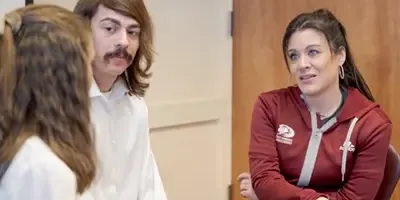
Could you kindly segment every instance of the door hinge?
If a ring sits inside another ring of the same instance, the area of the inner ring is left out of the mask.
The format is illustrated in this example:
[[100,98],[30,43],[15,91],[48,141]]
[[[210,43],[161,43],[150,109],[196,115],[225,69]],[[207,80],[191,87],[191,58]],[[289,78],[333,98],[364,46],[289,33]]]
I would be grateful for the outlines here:
[[25,5],[33,4],[34,3],[33,0],[25,0]]

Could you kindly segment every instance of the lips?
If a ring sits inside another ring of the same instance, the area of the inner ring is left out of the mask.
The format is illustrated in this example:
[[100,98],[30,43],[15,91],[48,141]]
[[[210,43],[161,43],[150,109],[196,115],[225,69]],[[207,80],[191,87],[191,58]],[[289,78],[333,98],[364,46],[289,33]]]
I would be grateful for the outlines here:
[[126,59],[117,57],[115,57],[112,59],[114,64],[120,66],[128,64],[127,63]]
[[306,74],[308,75],[303,75],[299,77],[301,81],[302,80],[308,80],[317,76],[313,74]]

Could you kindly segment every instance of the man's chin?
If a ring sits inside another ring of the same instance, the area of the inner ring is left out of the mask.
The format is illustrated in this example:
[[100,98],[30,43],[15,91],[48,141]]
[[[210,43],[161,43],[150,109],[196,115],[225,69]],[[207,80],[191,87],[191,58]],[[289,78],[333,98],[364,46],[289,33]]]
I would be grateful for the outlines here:
[[106,73],[110,76],[117,77],[121,75],[125,72],[125,70],[112,68],[108,68],[107,72]]
[[116,65],[110,64],[108,68],[109,70],[114,72],[114,73],[118,74],[118,75],[123,73],[129,66],[127,65]]

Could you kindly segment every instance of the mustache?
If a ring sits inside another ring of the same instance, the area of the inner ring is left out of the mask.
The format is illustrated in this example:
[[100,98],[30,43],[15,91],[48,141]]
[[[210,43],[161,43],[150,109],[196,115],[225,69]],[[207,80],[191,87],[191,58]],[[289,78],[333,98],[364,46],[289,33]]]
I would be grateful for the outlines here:
[[104,60],[107,61],[108,61],[113,58],[121,58],[126,60],[128,64],[129,63],[132,62],[133,58],[133,56],[129,53],[127,45],[126,47],[117,47],[117,49],[113,51],[109,52],[107,52],[104,56]]

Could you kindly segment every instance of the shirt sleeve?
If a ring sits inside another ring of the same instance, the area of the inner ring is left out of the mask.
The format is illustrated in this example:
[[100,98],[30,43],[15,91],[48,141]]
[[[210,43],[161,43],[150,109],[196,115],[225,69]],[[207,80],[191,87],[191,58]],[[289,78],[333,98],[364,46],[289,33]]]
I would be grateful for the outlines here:
[[[364,140],[360,146],[358,146],[358,153],[356,157],[355,163],[348,180],[338,192],[328,193],[330,200],[351,200],[355,199],[374,200],[378,192],[381,183],[383,179],[387,155],[390,143],[390,139],[392,131],[392,123],[383,123],[371,132],[365,131],[368,135],[362,139]],[[375,123],[365,123],[365,126],[369,126]]]
[[277,152],[275,140],[276,131],[273,125],[272,109],[261,95],[257,100],[254,107],[251,124],[251,131],[249,153],[249,158],[250,170],[252,177],[254,191],[260,200],[266,200],[270,199],[279,200],[315,200],[319,197],[326,196],[311,189],[303,189],[295,186],[286,181],[284,177],[280,173],[278,153]]
[[143,172],[141,178],[140,185],[139,196],[138,200],[167,200],[167,197],[164,189],[163,184],[154,155],[151,149],[150,141],[150,137],[148,133],[147,136],[147,141],[144,166],[143,166],[142,170]]
[[[142,119],[142,121],[135,129],[135,136],[136,138],[135,143],[135,147],[130,150],[131,151],[129,159],[130,160],[124,168],[128,171],[126,175],[126,181],[121,185],[122,189],[119,192],[119,200],[125,200],[129,199],[138,200],[167,200],[167,198],[156,162],[153,153],[151,149],[150,140],[149,125],[147,117]],[[147,107],[143,101],[141,101],[142,105],[145,110],[145,115],[148,115]]]
[[49,167],[45,168],[41,168],[41,166],[35,166],[37,167],[32,167],[24,172],[20,177],[19,181],[19,187],[11,188],[7,195],[8,200],[67,200],[73,200],[77,198],[77,191],[76,180],[74,175],[70,173],[64,173],[64,171],[56,172],[56,170]]

